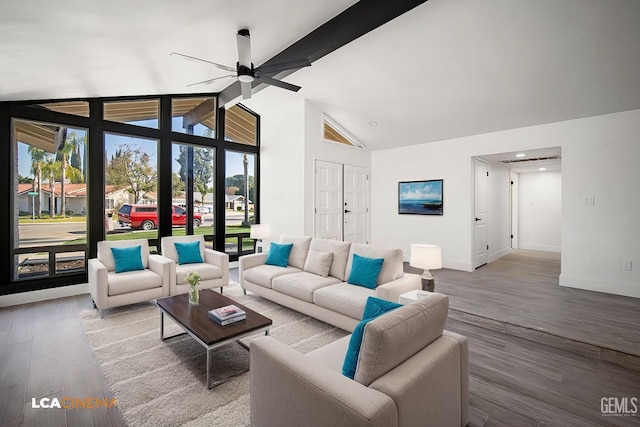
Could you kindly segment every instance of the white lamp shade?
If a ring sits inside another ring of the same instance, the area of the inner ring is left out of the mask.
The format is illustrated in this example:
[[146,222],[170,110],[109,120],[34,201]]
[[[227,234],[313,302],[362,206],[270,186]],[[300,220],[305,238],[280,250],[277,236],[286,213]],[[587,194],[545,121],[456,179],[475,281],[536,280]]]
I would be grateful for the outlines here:
[[441,249],[438,245],[420,244],[412,244],[411,247],[410,266],[429,270],[442,268],[442,260]]
[[250,231],[250,238],[255,239],[264,239],[270,237],[271,233],[270,232],[270,226],[267,224],[255,224],[250,226],[251,230]]

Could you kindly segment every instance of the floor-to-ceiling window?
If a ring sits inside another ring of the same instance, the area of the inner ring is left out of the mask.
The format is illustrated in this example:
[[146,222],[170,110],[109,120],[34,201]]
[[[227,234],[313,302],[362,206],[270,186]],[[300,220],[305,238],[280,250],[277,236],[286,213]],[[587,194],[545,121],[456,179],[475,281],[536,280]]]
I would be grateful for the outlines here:
[[[0,202],[0,225],[9,237],[5,246],[10,256],[2,260],[0,294],[11,293],[86,282],[86,259],[95,256],[97,242],[103,240],[147,238],[152,250],[160,250],[159,239],[167,235],[204,234],[207,246],[230,254],[232,260],[253,250],[253,242],[249,238],[249,225],[259,220],[259,116],[239,104],[226,110],[217,105],[216,96],[175,96],[167,96],[0,103],[0,140],[8,141],[0,158],[0,171],[6,171],[10,190]],[[229,198],[232,187],[238,187]]]

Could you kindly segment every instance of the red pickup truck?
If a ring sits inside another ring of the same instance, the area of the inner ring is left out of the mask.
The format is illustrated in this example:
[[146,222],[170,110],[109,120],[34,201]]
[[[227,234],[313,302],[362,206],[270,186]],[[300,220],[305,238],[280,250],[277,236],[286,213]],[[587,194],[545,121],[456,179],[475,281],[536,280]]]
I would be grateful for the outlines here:
[[[121,226],[128,226],[133,229],[151,230],[157,227],[158,222],[157,205],[145,204],[125,204],[118,210],[118,221]],[[182,226],[186,225],[186,211],[183,207],[172,205],[172,226]],[[202,223],[202,216],[198,213],[194,212],[193,217],[193,223],[194,227],[199,227]]]

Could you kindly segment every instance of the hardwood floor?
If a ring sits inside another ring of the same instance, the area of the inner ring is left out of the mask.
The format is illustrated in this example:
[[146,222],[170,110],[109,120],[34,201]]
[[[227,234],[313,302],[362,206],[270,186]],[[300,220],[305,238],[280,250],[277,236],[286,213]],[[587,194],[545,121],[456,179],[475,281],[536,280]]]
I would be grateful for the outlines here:
[[[640,425],[640,413],[633,417],[604,417],[601,413],[601,398],[606,397],[640,397],[640,373],[580,354],[570,352],[487,328],[450,318],[446,328],[470,337],[470,426],[592,426],[601,425],[624,426]],[[0,309],[0,426],[125,426],[118,408],[58,410],[31,409],[31,398],[52,396],[111,398],[111,394],[92,356],[92,351],[83,334],[78,315],[81,310],[92,308],[88,294],[38,303]],[[503,274],[509,275],[509,265],[482,268],[494,276],[493,283],[484,287],[492,293],[487,302],[466,282],[476,280],[474,287],[482,287],[482,280],[451,274],[452,280],[445,286],[448,270],[435,271],[437,291],[452,290],[451,300],[459,309],[464,303],[486,315],[489,311],[484,304],[502,309],[501,316],[517,312],[515,297],[508,292],[506,303],[500,303],[497,282],[501,280],[496,268],[504,269]],[[514,265],[513,269],[519,274],[528,269],[534,277],[542,272],[544,264],[534,260],[530,266]],[[231,279],[237,281],[237,269],[231,272]],[[592,332],[598,336],[606,328]],[[628,336],[635,336],[633,331],[627,331]],[[595,337],[607,341],[608,337]],[[579,318],[572,323],[580,324]]]
[[[467,321],[514,335],[527,338],[596,358],[613,362],[640,371],[640,299],[563,287],[559,287],[560,263],[560,254],[530,251],[518,251],[471,272],[444,269],[432,271],[436,284],[436,291],[449,295],[451,312],[450,318]],[[415,271],[409,267],[405,270]]]

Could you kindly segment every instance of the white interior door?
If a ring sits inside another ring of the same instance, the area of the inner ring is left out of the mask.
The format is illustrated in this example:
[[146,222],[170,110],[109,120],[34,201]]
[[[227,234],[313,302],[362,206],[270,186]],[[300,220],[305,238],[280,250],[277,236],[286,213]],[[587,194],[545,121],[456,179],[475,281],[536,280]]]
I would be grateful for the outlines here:
[[488,175],[488,164],[478,159],[475,159],[475,181],[474,234],[475,245],[474,246],[474,268],[484,265],[488,262],[488,252],[489,248],[488,243],[487,207]]
[[344,240],[359,243],[368,243],[368,217],[369,213],[368,196],[368,174],[367,169],[348,165],[344,165]]
[[315,236],[318,237],[342,240],[343,236],[343,165],[330,162],[316,160],[315,171]]

